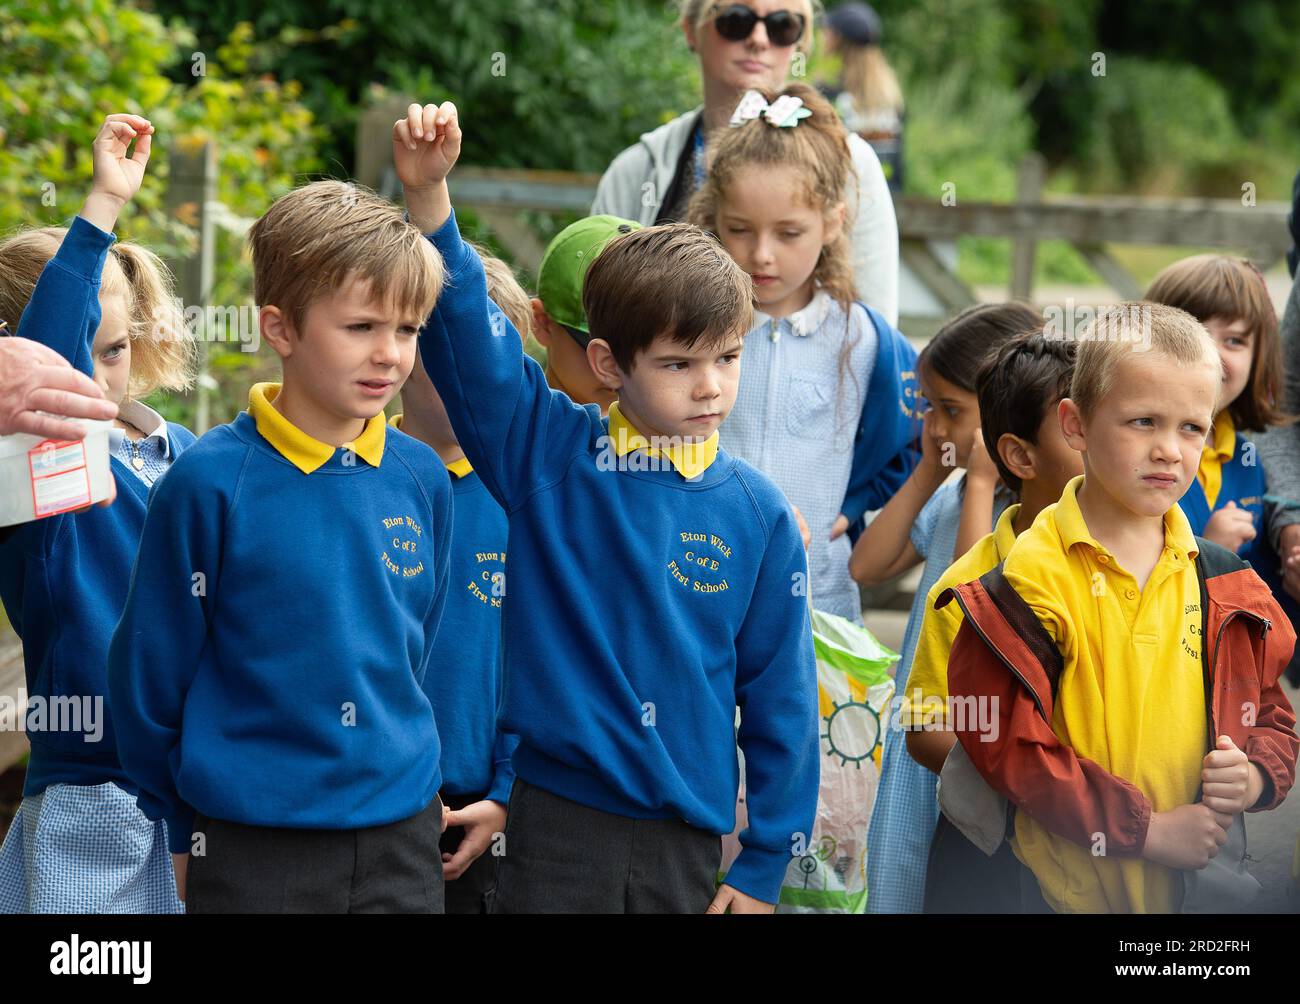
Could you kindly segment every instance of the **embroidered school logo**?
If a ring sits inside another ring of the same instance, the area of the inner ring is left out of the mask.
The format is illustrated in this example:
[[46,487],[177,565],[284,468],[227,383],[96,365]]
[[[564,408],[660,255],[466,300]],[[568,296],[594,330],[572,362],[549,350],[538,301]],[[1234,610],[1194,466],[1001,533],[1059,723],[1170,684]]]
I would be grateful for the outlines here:
[[714,534],[698,532],[682,532],[677,535],[681,556],[670,560],[667,567],[671,575],[682,587],[698,593],[717,593],[729,590],[729,584],[725,576],[725,565],[731,557],[731,549],[722,538]]
[[383,519],[383,528],[385,536],[385,548],[381,555],[381,559],[392,574],[405,578],[412,578],[423,573],[424,567],[422,560],[419,556],[419,546],[422,539],[422,528],[411,517],[399,515]]
[[1185,633],[1182,639],[1182,646],[1185,652],[1192,660],[1200,660],[1200,646],[1203,642],[1199,602],[1185,604],[1184,616],[1188,618],[1185,625]]
[[900,383],[901,387],[899,405],[902,414],[909,419],[920,419],[924,413],[924,408],[919,389],[919,382],[915,371],[910,370],[900,372]]
[[475,552],[475,562],[474,571],[467,585],[468,591],[485,605],[499,609],[505,594],[505,579],[504,564],[506,552],[488,552]]

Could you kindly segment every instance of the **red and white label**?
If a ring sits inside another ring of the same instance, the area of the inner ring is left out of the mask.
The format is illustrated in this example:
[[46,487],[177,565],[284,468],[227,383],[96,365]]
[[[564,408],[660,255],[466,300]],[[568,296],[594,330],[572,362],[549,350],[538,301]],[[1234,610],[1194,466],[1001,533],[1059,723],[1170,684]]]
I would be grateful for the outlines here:
[[34,513],[37,519],[90,505],[91,495],[84,442],[47,440],[28,452]]

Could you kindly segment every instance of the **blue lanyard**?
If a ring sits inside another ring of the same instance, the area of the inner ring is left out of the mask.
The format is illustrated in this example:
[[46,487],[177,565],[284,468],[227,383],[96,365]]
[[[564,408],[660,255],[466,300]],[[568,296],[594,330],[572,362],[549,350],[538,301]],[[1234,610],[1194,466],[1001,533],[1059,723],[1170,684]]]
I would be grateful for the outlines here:
[[705,153],[705,146],[702,125],[697,125],[694,135],[694,160],[695,190],[699,190],[704,184],[706,177],[706,173],[704,165]]

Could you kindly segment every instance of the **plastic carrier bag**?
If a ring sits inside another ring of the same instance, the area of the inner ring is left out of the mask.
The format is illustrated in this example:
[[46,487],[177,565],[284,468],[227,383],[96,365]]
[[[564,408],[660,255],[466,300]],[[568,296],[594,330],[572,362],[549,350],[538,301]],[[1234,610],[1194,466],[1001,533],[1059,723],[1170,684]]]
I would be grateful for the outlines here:
[[[792,846],[792,858],[781,890],[777,913],[865,913],[866,904],[866,848],[868,828],[878,782],[885,721],[895,686],[888,669],[900,656],[876,640],[868,630],[842,617],[816,610],[811,613],[817,669],[821,759],[819,796],[813,831],[803,846]],[[723,839],[723,874],[740,851],[738,835],[747,825],[743,755],[736,830]]]

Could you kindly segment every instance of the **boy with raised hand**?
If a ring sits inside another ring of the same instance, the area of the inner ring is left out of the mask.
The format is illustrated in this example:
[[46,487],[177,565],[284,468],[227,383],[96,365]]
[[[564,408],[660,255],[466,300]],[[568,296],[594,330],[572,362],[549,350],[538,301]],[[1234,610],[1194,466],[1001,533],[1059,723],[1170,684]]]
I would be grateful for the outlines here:
[[949,661],[949,692],[984,699],[997,711],[993,730],[959,729],[957,739],[987,782],[1016,805],[1014,851],[1037,881],[1022,889],[1024,909],[1064,912],[1171,912],[1185,905],[1185,891],[1199,888],[1197,874],[1229,843],[1234,859],[1215,874],[1220,890],[1250,885],[1240,873],[1245,846],[1241,813],[1276,807],[1293,784],[1298,746],[1293,713],[1277,679],[1293,653],[1295,634],[1265,585],[1246,563],[1226,549],[1193,535],[1177,501],[1194,479],[1223,378],[1218,351],[1205,329],[1180,309],[1144,303],[1121,305],[1100,314],[1080,342],[1069,397],[1059,404],[1064,440],[1083,455],[1084,470],[1013,544],[1002,566],[937,598],[939,607],[957,597],[965,616]]
[[139,788],[139,805],[149,818],[166,818],[179,888],[190,912],[443,912],[439,740],[431,707],[421,688],[447,591],[452,496],[445,467],[430,447],[386,425],[383,411],[416,362],[418,330],[444,284],[440,258],[391,204],[353,186],[321,180],[278,199],[249,232],[261,334],[282,359],[283,383],[253,386],[247,412],[208,433],[178,460],[153,492],[125,609],[110,646],[109,693],[123,767]]
[[[609,242],[586,274],[584,304],[593,339],[586,350],[592,368],[619,393],[607,420],[548,387],[542,372],[488,304],[481,265],[459,236],[445,180],[459,154],[461,135],[453,105],[413,107],[394,127],[394,155],[411,219],[444,255],[450,289],[421,334],[421,357],[441,395],[463,450],[510,519],[509,597],[504,609],[505,694],[500,726],[521,738],[493,910],[515,912],[772,912],[791,853],[805,847],[814,817],[818,785],[815,669],[806,599],[804,550],[789,505],[766,477],[717,448],[716,430],[734,402],[742,340],[751,318],[751,282],[715,240],[697,228],[680,224],[636,230]],[[715,895],[721,835],[732,831],[738,783],[736,706],[747,771],[749,826],[740,836],[742,851]]]

